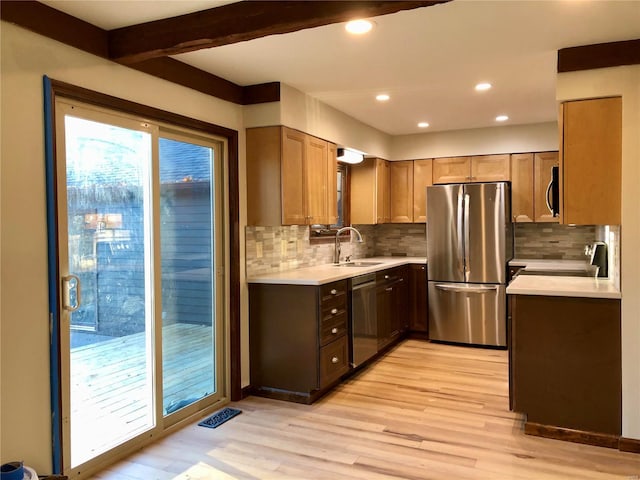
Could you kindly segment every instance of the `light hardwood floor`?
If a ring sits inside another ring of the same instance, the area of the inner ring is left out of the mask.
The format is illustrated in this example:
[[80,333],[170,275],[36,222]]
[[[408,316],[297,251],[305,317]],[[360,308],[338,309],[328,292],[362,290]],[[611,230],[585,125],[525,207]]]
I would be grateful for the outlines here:
[[101,480],[210,479],[365,479],[369,480],[402,479],[420,480],[425,479],[640,479],[640,455],[523,435],[521,416],[508,411],[507,352],[501,351],[441,345],[408,339],[365,370],[342,384],[329,394],[310,406],[252,397],[230,404],[244,412],[216,429],[189,426],[165,438],[95,476]]

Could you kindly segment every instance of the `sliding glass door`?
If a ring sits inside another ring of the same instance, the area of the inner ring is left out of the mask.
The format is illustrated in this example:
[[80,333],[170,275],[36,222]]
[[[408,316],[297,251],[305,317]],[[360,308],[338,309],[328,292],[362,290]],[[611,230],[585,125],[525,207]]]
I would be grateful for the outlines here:
[[223,284],[215,274],[223,272],[221,202],[221,141],[95,108],[57,100],[56,111],[58,245],[63,436],[64,471],[70,473],[142,437],[149,435],[222,399],[221,344]]

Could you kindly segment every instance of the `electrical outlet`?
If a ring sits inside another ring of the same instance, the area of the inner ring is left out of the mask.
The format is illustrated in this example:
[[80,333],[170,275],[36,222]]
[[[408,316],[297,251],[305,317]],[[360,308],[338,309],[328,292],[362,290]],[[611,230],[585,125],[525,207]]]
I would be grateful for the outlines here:
[[287,241],[285,240],[281,240],[281,257],[286,257],[287,253]]
[[261,258],[263,257],[263,247],[262,242],[256,242],[256,258],[260,259]]

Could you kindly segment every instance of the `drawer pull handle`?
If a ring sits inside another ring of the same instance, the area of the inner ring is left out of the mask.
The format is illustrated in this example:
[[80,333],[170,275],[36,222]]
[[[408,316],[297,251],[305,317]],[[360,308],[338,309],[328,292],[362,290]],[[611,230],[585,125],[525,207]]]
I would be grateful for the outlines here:
[[331,311],[332,314],[334,315],[338,313],[338,309],[337,308],[333,308]]
[[334,356],[331,360],[332,364],[335,364],[339,362],[339,358]]
[[333,329],[332,327],[331,333],[333,334],[337,334],[338,330],[335,326]]
[[337,290],[335,289],[333,289],[330,291],[331,295],[335,295],[337,294]]

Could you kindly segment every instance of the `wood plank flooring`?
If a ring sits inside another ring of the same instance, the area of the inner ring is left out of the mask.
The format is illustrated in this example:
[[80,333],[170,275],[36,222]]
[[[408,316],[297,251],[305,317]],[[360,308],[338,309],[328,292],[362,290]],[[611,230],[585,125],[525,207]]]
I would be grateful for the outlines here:
[[440,345],[408,339],[371,366],[342,384],[311,406],[253,397],[230,404],[244,412],[215,430],[191,425],[163,439],[93,477],[102,480],[271,479],[419,480],[436,479],[540,479],[613,479],[638,480],[640,476],[640,455],[609,449],[528,436],[522,433],[522,417],[508,410],[507,352],[501,351]]

